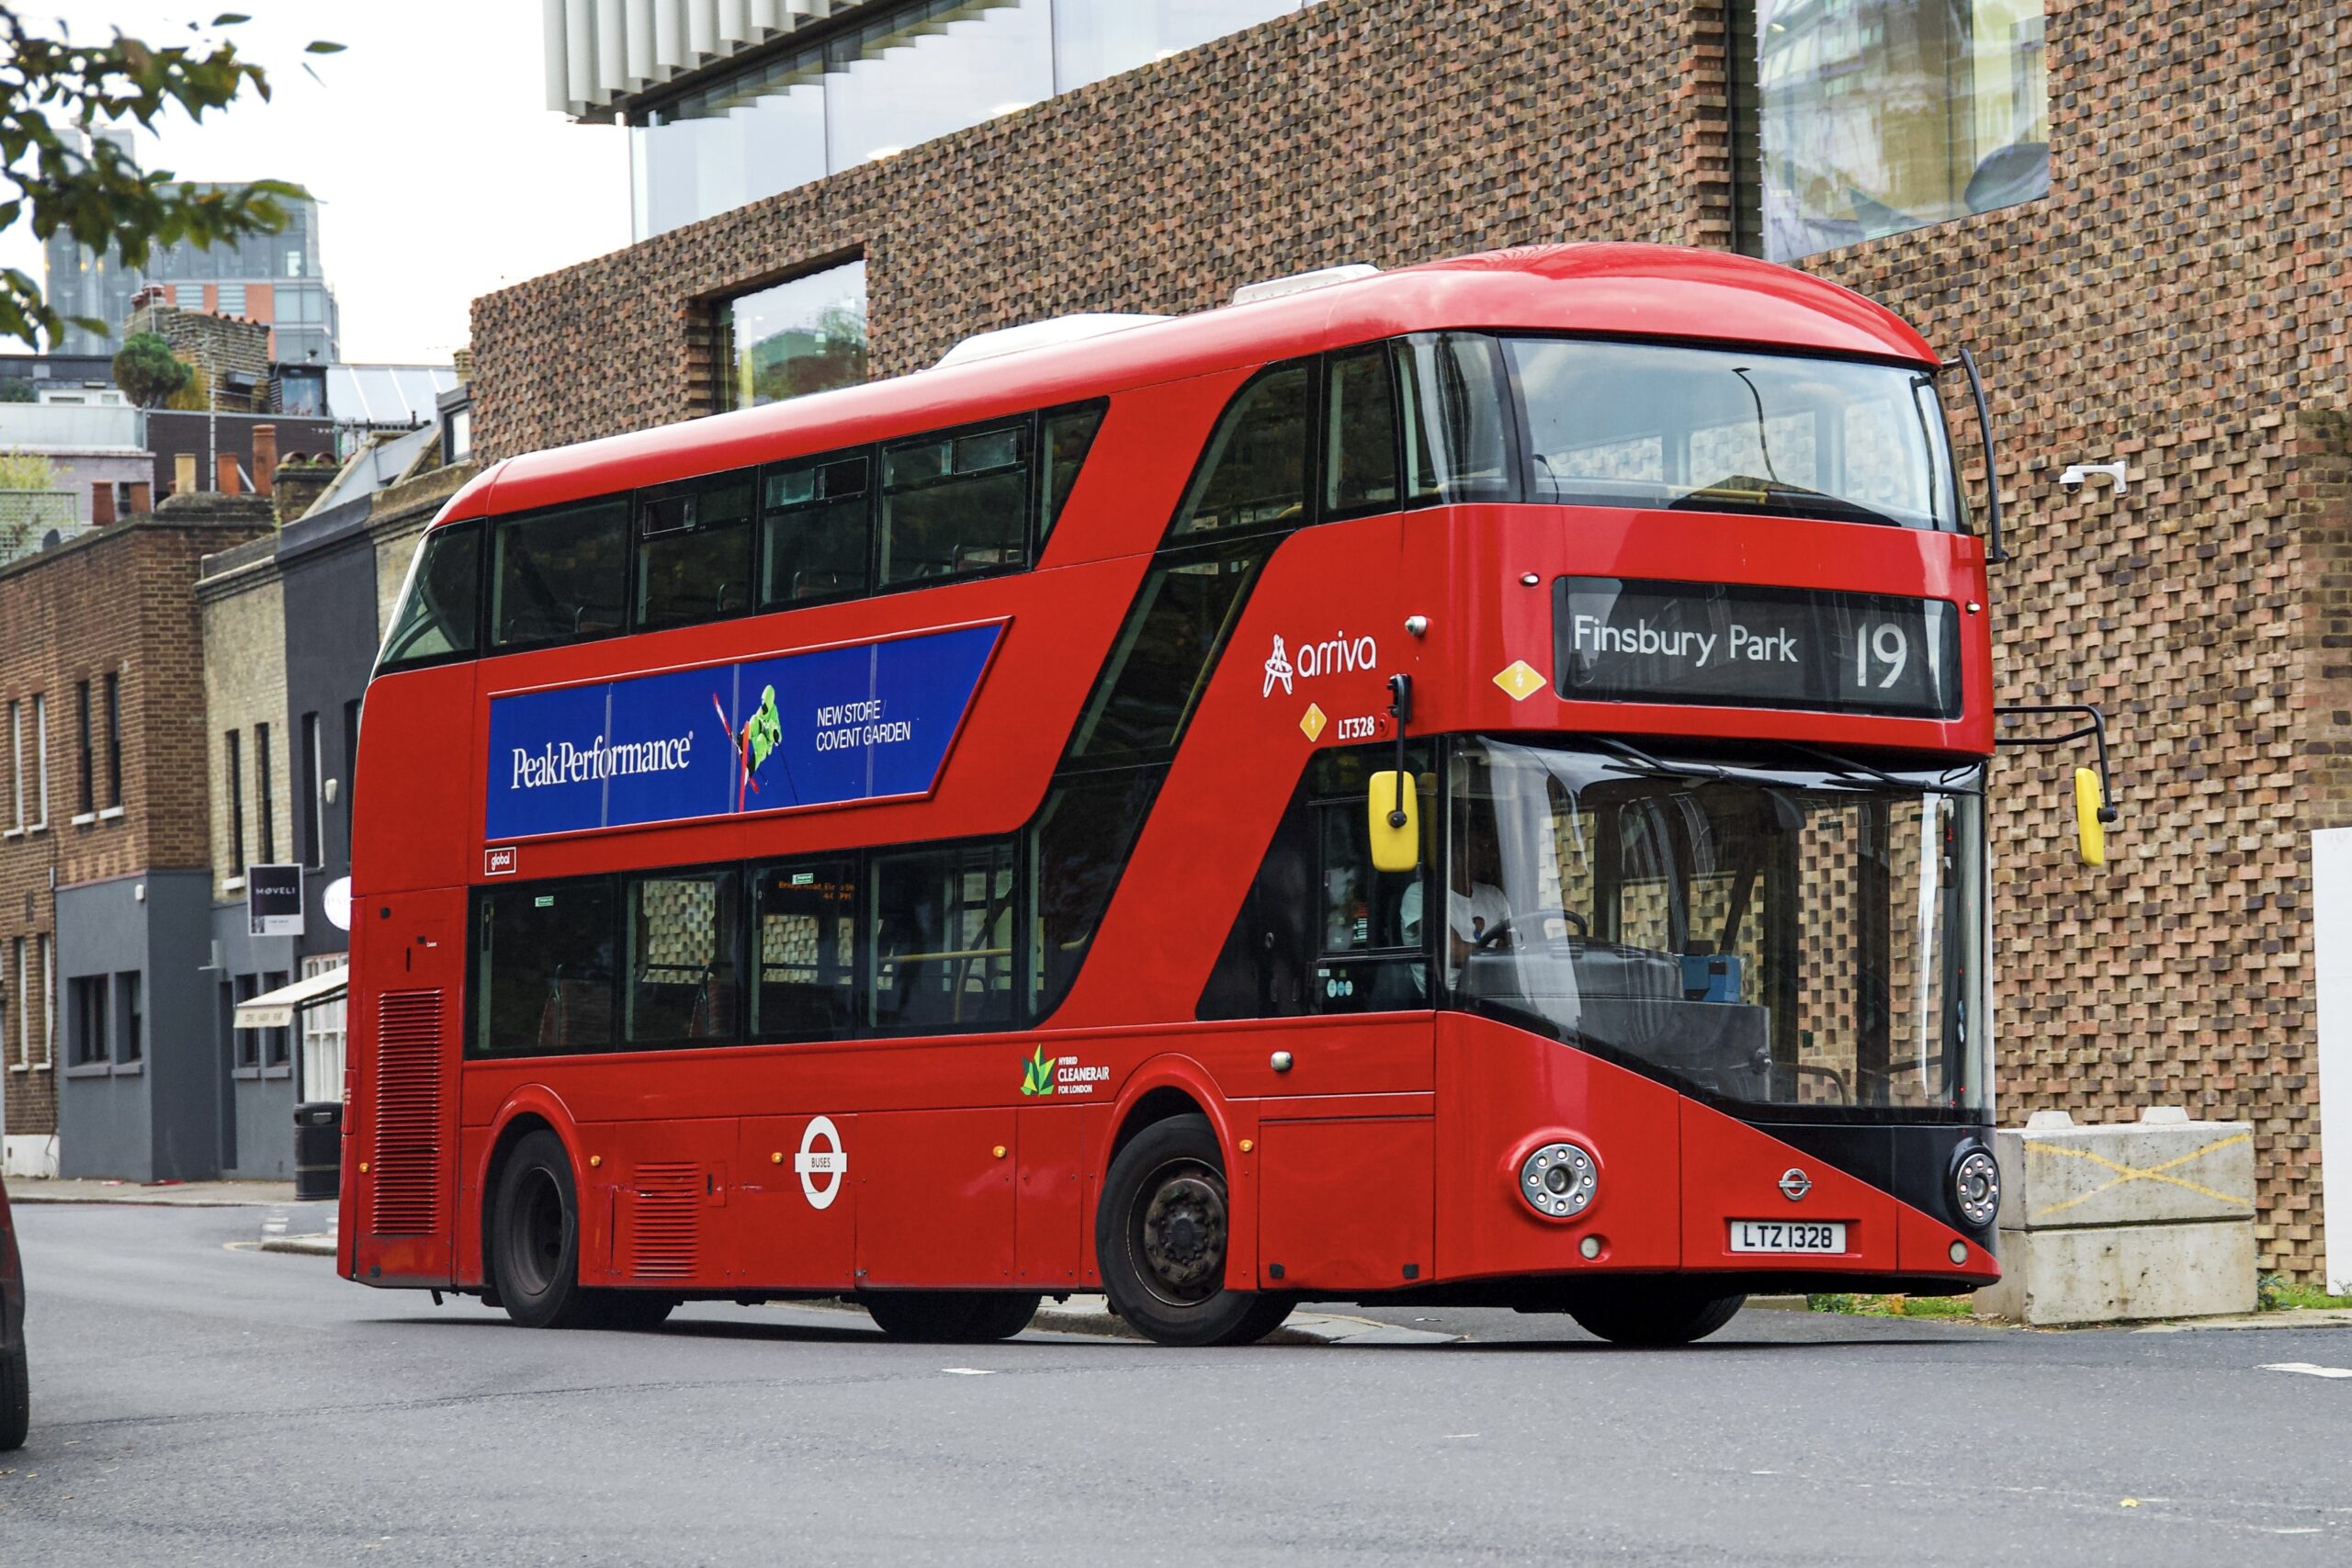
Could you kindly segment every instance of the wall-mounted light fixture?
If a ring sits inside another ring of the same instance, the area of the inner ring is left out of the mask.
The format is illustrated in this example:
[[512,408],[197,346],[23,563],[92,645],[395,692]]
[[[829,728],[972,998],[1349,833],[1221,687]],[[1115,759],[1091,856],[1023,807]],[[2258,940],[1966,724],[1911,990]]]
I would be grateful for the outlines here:
[[2079,463],[2071,465],[2062,472],[2058,483],[2070,489],[2086,485],[2093,476],[2104,476],[2111,479],[2113,493],[2121,494],[2128,489],[2127,465],[2123,460],[2106,464],[2092,464]]

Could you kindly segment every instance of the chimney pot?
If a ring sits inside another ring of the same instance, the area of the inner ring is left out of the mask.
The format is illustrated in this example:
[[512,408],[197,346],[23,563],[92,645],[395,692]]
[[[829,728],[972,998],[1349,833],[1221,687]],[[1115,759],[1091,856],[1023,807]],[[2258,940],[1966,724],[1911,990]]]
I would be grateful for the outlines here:
[[278,465],[275,423],[257,423],[252,430],[253,468],[256,488],[260,486],[262,479],[273,476]]
[[225,494],[237,494],[242,489],[240,468],[233,454],[220,453],[216,457],[217,468],[215,489]]

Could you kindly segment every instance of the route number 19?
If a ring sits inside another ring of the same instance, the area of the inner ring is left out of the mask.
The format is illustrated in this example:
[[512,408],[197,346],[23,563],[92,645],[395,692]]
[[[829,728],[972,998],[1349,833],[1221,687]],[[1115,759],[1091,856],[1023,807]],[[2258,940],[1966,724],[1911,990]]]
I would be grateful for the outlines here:
[[[1909,649],[1907,634],[1901,626],[1892,623],[1864,623],[1857,629],[1855,677],[1858,689],[1885,689],[1894,687],[1907,667]],[[1874,678],[1883,671],[1883,678]]]

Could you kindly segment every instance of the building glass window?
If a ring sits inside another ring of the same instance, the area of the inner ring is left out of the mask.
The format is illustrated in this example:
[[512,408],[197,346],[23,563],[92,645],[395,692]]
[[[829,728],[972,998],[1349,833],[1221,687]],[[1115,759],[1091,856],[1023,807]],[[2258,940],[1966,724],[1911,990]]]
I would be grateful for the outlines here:
[[79,819],[95,815],[95,762],[93,703],[90,682],[84,681],[76,683],[78,787],[77,812]]
[[120,1031],[118,1061],[125,1066],[143,1059],[144,1030],[142,976],[139,971],[128,971],[116,976],[120,998]]
[[17,1003],[17,1066],[28,1067],[31,1060],[31,1039],[33,1010],[31,1004],[31,973],[28,942],[20,936],[12,939],[14,979],[12,994]]
[[41,1059],[38,1065],[45,1070],[54,1063],[57,1016],[54,949],[52,938],[46,933],[37,938],[42,985],[42,1003]]
[[107,750],[107,787],[106,807],[118,810],[123,805],[122,784],[122,740],[120,702],[120,678],[119,673],[109,672],[104,678],[104,716]]
[[[290,1044],[289,1031],[284,1027],[273,1027],[257,1032],[263,1036],[265,1066],[282,1069],[290,1064]],[[264,992],[272,992],[288,986],[290,977],[287,972],[266,972],[261,978],[261,987]]]
[[[246,1071],[257,1070],[260,1064],[260,1032],[254,1029],[232,1029],[234,1044],[234,1062],[237,1069]],[[257,975],[246,974],[234,976],[232,1004],[240,1004],[258,995],[260,988]]]
[[1315,0],[905,0],[867,7],[871,17],[826,41],[760,61],[633,114],[630,138],[634,223],[640,240],[961,130],[1306,7]]
[[[303,1098],[313,1100],[336,1098],[342,1091],[347,1026],[346,998],[339,997],[313,1003],[298,1014],[302,1036],[301,1082]],[[304,978],[341,970],[348,964],[347,953],[309,955],[300,961]]]
[[20,831],[27,824],[27,809],[24,749],[24,718],[21,703],[14,701],[9,704],[9,725],[12,767],[12,779],[10,828]]
[[248,307],[246,286],[243,283],[224,283],[217,284],[217,313],[225,317],[243,317]]
[[1753,0],[1764,254],[1784,261],[2043,197],[2051,185],[2048,88],[2043,0]]
[[110,1059],[110,1043],[107,1033],[107,976],[74,977],[68,983],[73,1010],[72,1065],[75,1066],[101,1066]]
[[247,863],[242,735],[232,728],[225,733],[229,818],[230,852],[229,877],[243,879]]
[[931,0],[876,18],[831,41],[827,55],[826,131],[831,163],[838,169],[890,154],[1053,96],[1052,0],[1006,0],[975,6],[968,0]]
[[301,827],[300,857],[304,864],[316,869],[323,865],[323,777],[319,716],[313,712],[302,715],[300,745],[300,762],[302,772],[300,796],[305,813]]
[[254,725],[254,758],[258,796],[261,864],[274,863],[276,860],[274,806],[273,754],[270,728],[266,722]]
[[722,301],[716,308],[718,400],[721,409],[747,408],[860,382],[867,374],[865,265],[860,259],[790,279]]
[[50,786],[47,742],[47,714],[45,694],[36,694],[32,699],[36,784],[35,799],[36,810],[32,827],[46,828],[50,813]]

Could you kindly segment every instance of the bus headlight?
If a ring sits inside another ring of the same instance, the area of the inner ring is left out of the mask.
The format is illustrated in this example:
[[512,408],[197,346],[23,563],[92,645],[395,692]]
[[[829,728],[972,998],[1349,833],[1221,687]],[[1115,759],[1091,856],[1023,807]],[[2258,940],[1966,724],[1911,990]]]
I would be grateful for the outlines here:
[[1982,1227],[1994,1222],[2000,1207],[2001,1187],[1998,1167],[1993,1155],[1979,1145],[1963,1152],[1953,1167],[1954,1199],[1960,1214],[1972,1227]]
[[1558,1142],[1541,1146],[1525,1158],[1521,1170],[1520,1193],[1538,1213],[1553,1218],[1567,1218],[1582,1213],[1591,1203],[1597,1186],[1597,1163],[1589,1151],[1574,1143]]

